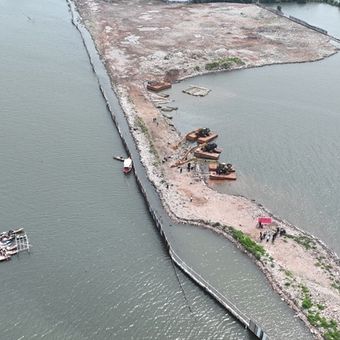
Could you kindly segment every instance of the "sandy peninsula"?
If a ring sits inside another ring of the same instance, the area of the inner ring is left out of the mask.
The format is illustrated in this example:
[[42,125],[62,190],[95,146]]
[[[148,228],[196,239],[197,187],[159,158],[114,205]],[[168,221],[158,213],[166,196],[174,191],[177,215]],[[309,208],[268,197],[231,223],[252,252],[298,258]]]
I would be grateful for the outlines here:
[[[208,72],[207,64],[218,63],[222,60],[228,60],[228,69],[256,67],[271,64],[315,61],[334,54],[337,50],[328,37],[254,5],[223,3],[198,4],[194,5],[169,4],[159,1],[125,0],[74,0],[86,26],[90,32],[111,78],[113,87],[117,94],[140,152],[140,156],[149,177],[157,189],[165,207],[173,219],[207,226],[238,243],[239,247],[248,253],[263,271],[274,288],[308,325],[317,338],[340,339],[338,324],[340,323],[340,267],[338,257],[320,241],[294,226],[275,218],[271,229],[284,228],[287,236],[277,236],[275,243],[263,241],[259,243],[259,231],[256,227],[258,216],[269,215],[262,207],[245,198],[219,194],[207,186],[198,164],[197,171],[179,173],[178,167],[174,166],[190,146],[185,142],[171,122],[157,107],[163,99],[146,90],[147,81],[158,80],[174,81]],[[259,252],[243,248],[245,237],[260,244]],[[261,231],[268,231],[268,226]]]

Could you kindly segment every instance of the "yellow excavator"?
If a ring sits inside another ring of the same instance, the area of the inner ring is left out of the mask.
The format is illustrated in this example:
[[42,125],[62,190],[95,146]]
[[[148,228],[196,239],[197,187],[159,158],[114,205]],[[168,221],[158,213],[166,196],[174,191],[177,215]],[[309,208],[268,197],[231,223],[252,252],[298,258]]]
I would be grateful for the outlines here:
[[171,168],[180,166],[188,162],[189,162],[193,161],[197,159],[196,157],[191,157],[193,158],[188,159],[188,155],[191,153],[194,153],[197,149],[202,148],[203,148],[208,144],[206,143],[202,143],[204,144],[199,144],[193,147],[186,151],[184,155],[178,160],[173,164],[170,166]]
[[186,136],[185,136],[178,141],[180,142],[178,142],[171,147],[175,150],[177,150],[180,145],[186,140]]

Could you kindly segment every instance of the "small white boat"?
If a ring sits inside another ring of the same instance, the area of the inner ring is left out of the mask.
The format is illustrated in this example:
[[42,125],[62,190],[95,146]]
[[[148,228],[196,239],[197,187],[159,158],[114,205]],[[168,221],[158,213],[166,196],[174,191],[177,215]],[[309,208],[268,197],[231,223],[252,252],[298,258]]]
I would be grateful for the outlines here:
[[8,253],[6,249],[0,249],[0,262],[3,261],[9,260],[10,259],[10,255]]
[[6,254],[10,256],[15,255],[18,253],[18,249],[14,249],[12,250],[8,250],[7,249]]
[[15,243],[14,245],[5,247],[7,254],[8,252],[9,251],[13,251],[18,249],[18,247]]
[[0,255],[0,262],[9,260],[10,258],[11,257],[6,255],[4,256],[5,255]]
[[124,174],[127,174],[131,172],[132,168],[132,160],[130,157],[125,159],[124,158],[123,169]]
[[13,231],[14,234],[20,234],[24,233],[24,229],[22,226],[21,228],[14,230]]

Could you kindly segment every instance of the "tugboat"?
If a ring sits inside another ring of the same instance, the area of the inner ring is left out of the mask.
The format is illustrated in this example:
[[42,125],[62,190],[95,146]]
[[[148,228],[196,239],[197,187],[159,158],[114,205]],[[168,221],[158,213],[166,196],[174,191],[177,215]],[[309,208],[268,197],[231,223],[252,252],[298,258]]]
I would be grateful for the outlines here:
[[125,159],[124,158],[123,169],[124,174],[129,174],[131,172],[132,168],[132,159],[129,157]]

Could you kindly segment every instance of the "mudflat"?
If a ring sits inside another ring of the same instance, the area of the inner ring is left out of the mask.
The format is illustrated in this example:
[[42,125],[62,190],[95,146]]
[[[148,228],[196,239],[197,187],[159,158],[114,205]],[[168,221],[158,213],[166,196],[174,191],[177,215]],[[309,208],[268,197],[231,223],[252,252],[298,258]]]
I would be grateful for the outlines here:
[[[239,244],[253,259],[264,272],[274,288],[298,314],[318,337],[327,334],[340,334],[336,323],[340,323],[340,270],[338,257],[317,239],[293,226],[274,218],[271,226],[262,230],[256,229],[257,217],[268,214],[265,210],[246,198],[220,194],[208,187],[197,163],[196,171],[179,171],[177,164],[191,147],[178,132],[167,116],[162,114],[158,107],[165,99],[146,90],[147,81],[173,81],[213,71],[239,69],[279,63],[307,62],[321,59],[335,53],[337,48],[330,43],[330,38],[255,5],[222,3],[194,4],[169,4],[154,0],[146,2],[139,0],[114,1],[92,0],[75,0],[78,9],[93,39],[111,78],[112,84],[127,118],[149,178],[155,185],[168,212],[173,219],[206,226]],[[286,235],[278,236],[273,243],[259,240],[259,232],[274,233],[277,228],[286,230]],[[242,236],[258,243],[260,248],[245,248]]]

